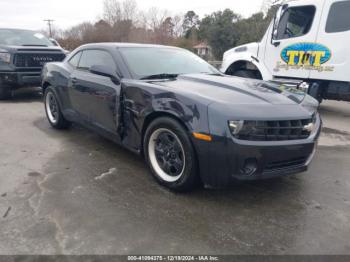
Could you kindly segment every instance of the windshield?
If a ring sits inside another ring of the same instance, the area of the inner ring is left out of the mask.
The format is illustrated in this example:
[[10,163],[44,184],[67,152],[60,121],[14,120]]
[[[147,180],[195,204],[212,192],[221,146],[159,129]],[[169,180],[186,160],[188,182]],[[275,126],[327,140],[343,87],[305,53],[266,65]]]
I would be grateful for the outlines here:
[[53,46],[49,39],[47,39],[44,35],[40,33],[27,30],[9,29],[0,29],[0,44],[6,45],[23,46]]
[[139,79],[154,75],[174,75],[198,73],[219,74],[219,71],[209,64],[194,54],[187,50],[164,47],[124,47],[119,49],[124,59],[133,75]]

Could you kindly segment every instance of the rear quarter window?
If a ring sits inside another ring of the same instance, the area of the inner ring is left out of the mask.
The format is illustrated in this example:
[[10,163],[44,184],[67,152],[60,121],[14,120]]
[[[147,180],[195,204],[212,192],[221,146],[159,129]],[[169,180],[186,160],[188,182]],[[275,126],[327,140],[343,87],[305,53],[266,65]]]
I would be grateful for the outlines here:
[[79,52],[76,54],[68,61],[69,63],[70,64],[74,67],[78,67],[79,62],[82,52]]
[[324,30],[328,33],[331,33],[342,32],[350,30],[350,1],[342,1],[340,2],[332,3],[329,13],[326,25],[326,30]]

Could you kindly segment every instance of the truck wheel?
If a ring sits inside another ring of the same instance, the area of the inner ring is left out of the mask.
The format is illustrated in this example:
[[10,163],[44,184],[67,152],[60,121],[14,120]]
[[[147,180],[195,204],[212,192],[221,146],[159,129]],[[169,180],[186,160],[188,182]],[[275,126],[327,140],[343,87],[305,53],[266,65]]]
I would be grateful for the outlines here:
[[0,100],[5,100],[11,98],[11,91],[8,87],[4,86],[3,87],[0,80]]
[[198,182],[197,169],[197,163],[194,149],[186,131],[184,129],[180,123],[173,119],[168,117],[162,117],[153,121],[146,130],[144,138],[144,155],[155,179],[162,185],[172,190],[182,192],[192,190]]
[[238,70],[232,73],[234,74],[231,75],[244,78],[258,79],[258,78],[255,74],[254,72],[246,70]]
[[56,129],[66,129],[71,126],[71,122],[67,121],[62,114],[60,106],[56,96],[52,88],[48,87],[45,91],[44,98],[45,109],[47,117],[48,120],[52,127]]
[[323,100],[322,89],[320,88],[322,88],[320,84],[315,82],[316,83],[312,83],[308,91],[308,94],[314,98],[320,103],[318,104],[321,104]]

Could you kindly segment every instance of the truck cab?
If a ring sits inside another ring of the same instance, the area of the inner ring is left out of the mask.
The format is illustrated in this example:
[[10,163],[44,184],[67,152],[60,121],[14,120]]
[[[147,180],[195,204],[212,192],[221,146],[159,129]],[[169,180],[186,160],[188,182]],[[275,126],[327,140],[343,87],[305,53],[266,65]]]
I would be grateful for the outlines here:
[[41,70],[46,62],[62,61],[66,56],[62,48],[54,45],[51,41],[42,34],[34,31],[17,29],[0,29],[0,99],[6,99],[12,96],[13,91],[19,88],[38,86],[41,84]]
[[296,87],[302,89],[320,101],[324,99],[329,99],[350,101],[350,54],[347,50],[347,45],[350,41],[350,20],[348,16],[350,12],[350,0],[298,0],[287,2],[281,5],[263,38],[260,42],[240,46],[227,51],[224,55],[221,71],[230,75],[260,79],[278,82],[288,86]]

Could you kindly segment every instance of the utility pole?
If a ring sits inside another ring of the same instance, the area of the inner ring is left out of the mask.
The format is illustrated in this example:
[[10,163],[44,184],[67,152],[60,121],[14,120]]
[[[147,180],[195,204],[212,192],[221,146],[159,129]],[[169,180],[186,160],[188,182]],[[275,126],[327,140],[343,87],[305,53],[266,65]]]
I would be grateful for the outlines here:
[[52,25],[54,21],[55,20],[50,19],[46,19],[42,21],[48,22],[47,23],[49,29],[49,33],[51,38],[53,37],[52,34]]

